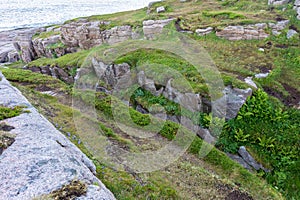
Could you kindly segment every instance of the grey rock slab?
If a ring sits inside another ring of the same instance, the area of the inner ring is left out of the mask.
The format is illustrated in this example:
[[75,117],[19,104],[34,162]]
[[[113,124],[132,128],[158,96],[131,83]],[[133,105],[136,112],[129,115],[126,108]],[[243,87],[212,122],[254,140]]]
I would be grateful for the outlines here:
[[287,35],[288,40],[289,39],[298,34],[298,32],[294,30],[290,29],[289,31],[288,29]]
[[251,166],[256,170],[258,170],[262,168],[262,166],[254,160],[254,159],[248,152],[244,146],[242,146],[240,147],[238,152],[243,159],[247,164]]
[[243,167],[246,169],[250,170],[252,169],[250,165],[246,162],[245,161],[243,158],[237,155],[232,154],[228,153],[227,152],[227,156],[238,163]]
[[[86,183],[90,189],[86,196],[81,197],[81,199],[90,199],[91,196],[95,196],[99,199],[115,199],[113,195],[95,175],[96,169],[93,163],[72,143],[62,134],[46,119],[41,115],[37,111],[18,90],[10,85],[0,71],[0,105],[4,105],[12,107],[17,106],[26,106],[29,113],[24,113],[16,117],[4,120],[9,125],[16,128],[10,132],[16,136],[15,141],[8,149],[6,149],[0,157],[0,181],[1,179],[0,189],[1,199],[18,200],[25,200],[45,194],[48,194],[55,190],[59,189],[64,185],[69,184],[72,180],[76,179]],[[97,188],[90,186],[97,182]]]

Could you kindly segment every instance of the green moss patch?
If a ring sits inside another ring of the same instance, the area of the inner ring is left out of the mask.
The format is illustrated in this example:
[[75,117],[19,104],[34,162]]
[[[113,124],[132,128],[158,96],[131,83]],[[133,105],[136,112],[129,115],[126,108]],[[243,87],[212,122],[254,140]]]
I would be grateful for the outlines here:
[[14,117],[19,115],[23,113],[23,107],[15,106],[17,107],[11,108],[5,107],[0,105],[0,120],[1,120]]

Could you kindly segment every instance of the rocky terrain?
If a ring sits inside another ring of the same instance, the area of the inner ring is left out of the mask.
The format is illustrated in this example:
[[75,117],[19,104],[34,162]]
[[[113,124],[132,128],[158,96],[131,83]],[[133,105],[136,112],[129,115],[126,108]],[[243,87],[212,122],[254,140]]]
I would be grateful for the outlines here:
[[[118,199],[134,198],[175,199],[182,199],[188,195],[188,199],[263,199],[298,198],[300,194],[295,190],[299,177],[296,169],[299,164],[299,107],[300,103],[299,76],[299,54],[300,6],[299,1],[274,1],[250,2],[229,0],[225,1],[186,1],[170,0],[150,3],[147,8],[128,12],[74,19],[66,22],[62,25],[43,28],[0,33],[1,43],[0,62],[5,63],[2,70],[8,80],[13,82],[36,107],[54,124],[58,123],[64,137],[22,97],[9,97],[10,92],[17,91],[3,79],[2,99],[6,101],[0,104],[12,107],[25,104],[30,112],[4,121],[15,129],[10,132],[16,135],[11,146],[5,149],[0,161],[4,168],[0,175],[8,177],[5,172],[20,170],[23,176],[14,179],[14,185],[7,181],[2,190],[13,187],[6,192],[17,199],[52,193],[77,179],[85,184],[86,190],[80,200],[94,196],[110,199],[114,198],[98,178],[102,180]],[[209,86],[190,63],[176,55],[153,47],[150,42],[159,40],[160,34],[177,35],[173,32],[182,34],[181,38],[189,37],[204,47],[213,60],[224,84],[216,100],[209,92]],[[173,140],[179,127],[198,136],[183,156],[173,164],[154,173],[136,173],[123,161],[128,153],[158,150],[169,140]],[[133,84],[136,88],[129,99],[121,95],[119,105],[129,110],[129,116],[120,109],[121,123],[132,128],[128,133],[115,122],[112,105],[116,97],[116,91],[122,95],[131,90]],[[206,158],[198,156],[199,147],[203,140],[216,145]],[[108,142],[107,155],[98,155],[102,150],[94,143],[103,136]],[[169,76],[174,70],[182,75],[193,91],[186,90],[180,81]],[[80,124],[89,124],[81,129],[73,121],[72,110],[81,111]],[[129,52],[125,51],[136,41],[143,41],[149,46]],[[165,120],[161,130],[146,129],[151,120],[156,123]],[[33,174],[32,169],[37,170],[46,170],[42,177],[35,177],[33,181],[25,179]],[[204,191],[195,192],[204,185],[197,185],[200,179],[207,183],[207,190],[211,190],[211,197]],[[121,166],[123,173],[117,171],[105,157],[108,155]],[[12,154],[21,158],[19,163],[5,167]],[[120,55],[113,63],[99,59],[112,54]],[[41,167],[38,163],[43,162],[44,152],[51,152],[51,160]],[[50,185],[41,186],[47,177],[56,172],[61,173],[54,177]],[[80,149],[93,158],[94,164],[69,141],[78,145]],[[153,135],[144,141],[140,138],[148,131]],[[20,152],[14,150],[19,143],[26,149]],[[196,178],[186,178],[185,169]],[[14,99],[21,99],[11,105],[6,103]],[[165,181],[157,180],[159,176],[168,177]],[[116,52],[119,44],[123,44],[121,52]],[[223,102],[227,107],[213,107]],[[139,127],[131,126],[129,118]],[[188,182],[174,180],[184,178]],[[34,130],[41,131],[41,137]],[[36,151],[42,154],[30,155]],[[95,106],[89,111],[92,102]],[[214,181],[208,177],[217,177]],[[243,179],[243,174],[250,177]],[[73,105],[78,101],[79,107]],[[159,64],[157,68],[150,66]],[[37,186],[39,190],[32,192]]]
[[0,72],[0,105],[11,107],[22,106],[27,112],[20,115],[3,121],[14,129],[9,132],[14,135],[14,142],[2,153],[0,165],[1,169],[0,173],[1,179],[1,199],[31,199],[48,194],[55,190],[61,189],[64,185],[68,185],[72,180],[82,181],[86,188],[82,196],[77,199],[115,199],[112,193],[104,186],[100,180],[95,177],[96,169],[93,163],[73,144],[64,136],[46,119],[38,113],[38,112],[17,89],[10,85],[10,84]]

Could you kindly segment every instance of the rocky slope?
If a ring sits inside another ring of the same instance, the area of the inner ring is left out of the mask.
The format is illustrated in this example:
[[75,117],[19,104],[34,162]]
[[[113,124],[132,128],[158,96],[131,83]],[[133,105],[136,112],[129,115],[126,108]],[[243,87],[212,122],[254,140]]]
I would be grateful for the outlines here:
[[[135,11],[103,16],[94,16],[82,19],[74,19],[62,25],[38,30],[35,35],[21,42],[16,40],[15,46],[20,58],[28,64],[23,68],[59,79],[71,85],[85,73],[84,64],[86,57],[101,48],[108,49],[103,53],[108,55],[115,50],[108,47],[124,42],[137,41],[151,41],[167,27],[173,31],[177,31],[190,37],[205,47],[212,57],[221,73],[225,87],[219,100],[225,100],[227,107],[225,126],[217,146],[226,152],[229,157],[237,161],[248,170],[259,171],[260,177],[264,177],[274,186],[289,197],[296,198],[298,194],[293,188],[297,186],[288,180],[299,178],[294,170],[297,166],[299,144],[297,139],[298,111],[292,110],[300,106],[299,76],[299,21],[299,1],[269,1],[253,2],[226,0],[228,1],[168,1],[151,3],[148,8]],[[83,84],[85,89],[92,89],[96,94],[95,100],[83,95],[82,99],[86,103],[95,101],[97,113],[96,118],[102,123],[95,126],[105,129],[104,134],[114,147],[119,145],[122,151],[136,151],[141,147],[150,150],[157,149],[165,139],[157,137],[144,143],[116,127],[111,116],[110,99],[118,81],[133,79],[140,88],[126,104],[130,112],[136,123],[145,124],[149,115],[162,119],[160,113],[153,113],[153,106],[161,105],[168,111],[167,116],[169,130],[163,133],[164,137],[171,138],[173,129],[180,121],[181,115],[188,117],[192,125],[191,130],[204,138],[198,130],[204,127],[207,132],[209,123],[223,123],[222,119],[215,118],[211,114],[211,104],[206,86],[198,75],[187,63],[162,51],[146,50],[127,53],[114,63],[104,63],[94,55],[85,64],[91,67],[100,83],[93,82],[92,78],[88,77]],[[145,70],[136,71],[140,66],[157,63],[167,68],[171,67],[181,73],[197,92],[193,93],[179,91],[176,84],[169,77],[162,83],[155,79],[163,73],[157,68],[150,77]],[[56,88],[27,84],[35,81],[24,78],[22,73],[17,77],[7,71],[11,80],[19,84],[20,89],[25,85],[24,91],[31,87],[45,94],[57,94]],[[125,190],[139,191],[126,196],[141,198],[139,189],[132,185],[122,191],[113,186],[128,187],[123,181],[115,183],[117,175],[107,175],[109,186],[120,199]],[[45,109],[48,117],[52,119],[55,111],[47,109],[47,98],[32,97],[33,102],[37,98],[41,108]],[[169,183],[180,192],[179,196],[189,193],[187,188],[179,183],[175,186]],[[257,191],[241,180],[243,186],[256,198],[265,198],[257,196]],[[125,173],[132,175],[141,185],[145,184],[139,179],[145,174],[137,175],[129,171]],[[184,101],[188,113],[184,113],[176,107]],[[199,198],[204,194],[199,192],[188,197]],[[184,174],[178,173],[171,178],[182,178]],[[164,169],[157,173],[169,173],[168,169]],[[5,61],[9,60],[8,53],[3,55]],[[226,174],[227,166],[220,173]],[[212,159],[216,166],[219,161]],[[85,134],[81,133],[80,137],[85,138]],[[155,189],[162,190],[157,184]],[[67,97],[58,95],[58,99]],[[187,181],[187,186],[194,183]],[[167,192],[168,198],[173,194]],[[155,184],[157,180],[148,182]],[[193,189],[198,190],[195,183]],[[117,159],[122,159],[121,153]],[[231,181],[232,177],[225,176]],[[256,163],[258,159],[262,164]]]
[[0,187],[1,199],[28,199],[37,198],[43,195],[49,194],[55,190],[59,190],[65,185],[70,184],[73,180],[77,180],[83,182],[87,188],[83,195],[79,199],[115,199],[112,193],[104,186],[100,180],[95,177],[96,169],[93,163],[73,144],[64,136],[46,119],[38,113],[38,112],[17,89],[10,85],[10,84],[0,72],[0,105],[11,107],[20,106],[24,106],[27,112],[10,119],[3,121],[13,127],[11,134],[15,135],[15,141],[6,149],[0,157],[0,171],[1,185]]

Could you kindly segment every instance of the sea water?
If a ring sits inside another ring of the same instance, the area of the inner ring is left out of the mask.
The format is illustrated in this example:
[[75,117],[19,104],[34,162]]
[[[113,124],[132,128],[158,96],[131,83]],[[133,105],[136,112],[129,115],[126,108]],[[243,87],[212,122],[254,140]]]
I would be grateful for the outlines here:
[[20,28],[37,27],[55,24],[60,24],[67,20],[79,17],[112,13],[122,11],[133,10],[147,6],[151,0],[0,0],[0,31],[16,29]]

